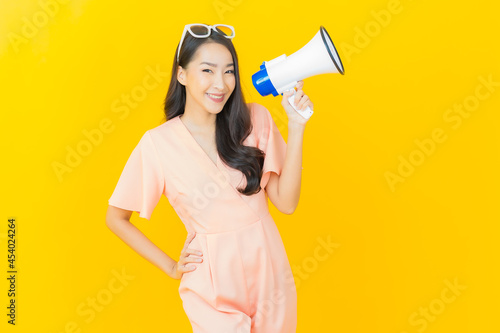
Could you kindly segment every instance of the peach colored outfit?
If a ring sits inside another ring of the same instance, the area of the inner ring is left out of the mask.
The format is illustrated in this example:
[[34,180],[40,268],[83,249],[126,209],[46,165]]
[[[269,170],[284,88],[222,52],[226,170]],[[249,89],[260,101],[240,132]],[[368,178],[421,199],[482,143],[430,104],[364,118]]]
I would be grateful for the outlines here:
[[[297,298],[295,285],[291,269],[279,231],[268,209],[268,198],[265,190],[250,196],[240,194],[236,189],[239,185],[246,186],[246,179],[240,171],[224,164],[218,155],[216,165],[196,141],[178,116],[146,132],[130,155],[109,202],[113,206],[138,212],[140,217],[149,219],[161,196],[165,195],[188,231],[197,233],[189,247],[203,252],[203,263],[191,263],[197,267],[194,271],[184,273],[180,281],[179,292],[186,313],[195,333],[292,333],[296,331],[297,317]],[[266,153],[261,184],[264,190],[272,171],[280,175],[285,158],[286,144],[268,110],[260,104],[248,103],[254,128],[244,142],[245,145],[258,147]]]

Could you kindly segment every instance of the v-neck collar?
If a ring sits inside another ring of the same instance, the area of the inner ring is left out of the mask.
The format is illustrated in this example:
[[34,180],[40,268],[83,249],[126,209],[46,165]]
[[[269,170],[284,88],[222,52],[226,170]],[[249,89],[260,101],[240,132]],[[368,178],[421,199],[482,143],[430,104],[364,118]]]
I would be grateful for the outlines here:
[[202,155],[204,155],[208,162],[214,166],[214,167],[219,168],[220,160],[218,152],[216,158],[216,163],[214,163],[210,157],[204,150],[196,140],[193,136],[189,130],[185,125],[180,118],[180,114],[173,119],[176,119],[179,124],[180,122],[180,126],[187,135],[186,136],[190,138],[195,146],[197,146]]

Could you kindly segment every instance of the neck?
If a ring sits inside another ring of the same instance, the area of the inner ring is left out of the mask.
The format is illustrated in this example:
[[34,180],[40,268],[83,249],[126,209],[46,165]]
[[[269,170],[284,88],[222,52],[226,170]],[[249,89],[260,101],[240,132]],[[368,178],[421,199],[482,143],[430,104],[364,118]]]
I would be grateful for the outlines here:
[[216,114],[213,114],[201,109],[190,108],[187,103],[183,114],[179,116],[185,124],[190,125],[195,130],[204,133],[214,133],[216,126]]

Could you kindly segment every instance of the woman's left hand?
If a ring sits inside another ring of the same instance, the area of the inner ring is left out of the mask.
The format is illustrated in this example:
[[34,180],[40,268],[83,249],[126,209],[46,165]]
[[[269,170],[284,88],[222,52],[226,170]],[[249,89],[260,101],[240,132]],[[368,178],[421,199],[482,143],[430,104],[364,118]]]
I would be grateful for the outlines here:
[[[298,113],[288,101],[288,98],[294,93],[285,91],[283,94],[282,104],[287,114],[289,122],[297,123],[303,125],[310,119],[306,119]],[[297,89],[295,93],[294,104],[299,110],[305,110],[308,105],[312,111],[314,106],[310,100],[308,96],[304,94],[302,88],[304,84],[303,80],[299,80],[296,86]]]

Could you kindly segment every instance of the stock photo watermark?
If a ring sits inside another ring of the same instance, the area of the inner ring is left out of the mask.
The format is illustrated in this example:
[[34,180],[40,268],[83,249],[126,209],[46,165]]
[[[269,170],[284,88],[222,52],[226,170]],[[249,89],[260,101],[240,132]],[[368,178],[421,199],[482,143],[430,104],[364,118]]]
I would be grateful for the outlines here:
[[[211,203],[214,198],[218,197],[221,192],[231,186],[230,181],[230,176],[225,168],[218,168],[218,170],[212,170],[207,171],[207,179],[211,179],[203,183],[203,185],[192,186],[188,186],[188,190],[190,193],[185,193],[185,198],[191,198],[190,201],[179,206],[179,213],[184,217],[196,220],[197,218],[206,214],[205,209],[212,207]],[[184,200],[186,199],[177,197],[175,200]],[[179,193],[178,196],[182,196]]]
[[54,17],[58,14],[61,9],[61,5],[67,5],[71,0],[37,0],[39,9],[30,16],[32,17],[23,16],[21,19],[22,23],[19,34],[11,31],[6,35],[15,53],[19,54],[22,46],[37,36],[40,30],[47,26]]
[[215,11],[218,17],[221,21],[225,19],[225,15],[227,12],[231,12],[245,0],[214,0],[212,4]]
[[[444,312],[450,305],[450,304],[455,302],[465,289],[467,289],[467,286],[459,283],[457,277],[455,277],[452,283],[447,279],[444,280],[445,287],[441,290],[440,295],[432,300],[424,306],[420,306],[417,311],[412,312],[408,319],[410,325],[419,333],[424,332],[429,326],[429,324],[435,322]],[[411,333],[406,331],[402,331],[399,333]]]
[[[287,288],[293,288],[298,290],[304,281],[308,280],[319,268],[320,264],[325,262],[337,251],[341,244],[331,241],[331,235],[327,235],[326,239],[319,236],[316,239],[318,243],[314,249],[312,255],[304,258],[300,264],[295,264],[291,265],[292,270],[291,273],[286,274],[285,277]],[[270,316],[274,307],[277,305],[282,305],[286,300],[284,290],[274,290],[270,298],[265,300],[262,300],[258,303],[255,318],[255,326],[258,327],[264,318]]]
[[270,111],[271,114],[274,122],[275,122],[276,126],[280,132],[281,133],[287,128],[288,122],[288,117],[283,109],[279,109],[272,108]]
[[[395,193],[397,184],[405,182],[407,178],[414,174],[417,168],[419,167],[436,152],[438,145],[444,143],[448,138],[445,128],[437,127],[432,130],[429,137],[421,139],[414,139],[415,147],[406,157],[401,154],[397,156],[399,163],[395,171],[386,171],[384,174],[385,179],[391,191]],[[473,112],[479,108],[480,104],[491,97],[496,90],[500,83],[493,81],[492,73],[485,77],[481,75],[476,78],[479,82],[474,89],[474,92],[463,99],[461,103],[455,103],[444,112],[442,117],[445,123],[449,125],[454,131],[461,127],[464,120],[470,118]]]
[[[231,177],[226,167],[216,167],[216,169],[212,168],[206,172],[207,176],[207,180],[200,184],[198,179],[195,186],[186,186],[186,193],[181,196],[188,198],[193,198],[179,207],[180,213],[184,216],[192,218],[196,220],[197,217],[203,217],[210,213],[204,209],[211,209],[212,207],[211,203],[213,199],[218,197],[224,190],[232,188]],[[265,127],[258,138],[259,142],[267,142],[268,138],[270,134],[271,128]],[[258,146],[265,152],[266,148],[262,143]],[[253,141],[249,142],[250,146],[254,146],[253,138],[249,137]],[[243,182],[239,184],[243,187],[247,184]],[[238,192],[234,187],[231,191]]]
[[83,301],[76,306],[75,313],[83,323],[76,320],[70,320],[65,323],[63,328],[53,332],[55,333],[68,333],[81,332],[84,325],[85,324],[89,325],[91,323],[97,318],[98,314],[103,312],[108,305],[115,299],[118,294],[122,293],[129,284],[129,282],[135,279],[135,277],[125,272],[125,268],[123,266],[120,272],[114,269],[111,272],[113,276],[107,281],[107,286],[97,291],[94,296],[89,296]]
[[[52,161],[51,166],[59,182],[62,182],[65,174],[70,173],[83,163],[84,158],[89,156],[97,146],[101,145],[105,136],[113,132],[116,129],[115,122],[112,118],[105,117],[99,121],[97,127],[90,129],[83,129],[81,133],[83,137],[75,145],[66,145],[65,149],[66,151],[63,161]],[[143,76],[141,84],[136,85],[130,89],[129,93],[121,93],[120,97],[112,101],[110,109],[122,121],[129,117],[132,110],[136,109],[147,97],[148,93],[157,88],[164,80],[168,76],[168,72],[161,71],[160,66],[157,64],[155,69],[148,65],[144,70],[148,73]]]
[[[372,10],[370,12],[371,19],[364,23],[363,27],[355,26],[354,29],[355,35],[354,35],[352,44],[345,42],[340,42],[339,46],[343,54],[343,59],[345,59],[345,63],[351,63],[351,57],[356,54],[359,54],[370,45],[372,41],[376,38],[390,25],[393,20],[394,16],[398,15],[403,11],[404,7],[400,0],[389,0],[384,9]],[[407,0],[410,2],[413,0]]]

